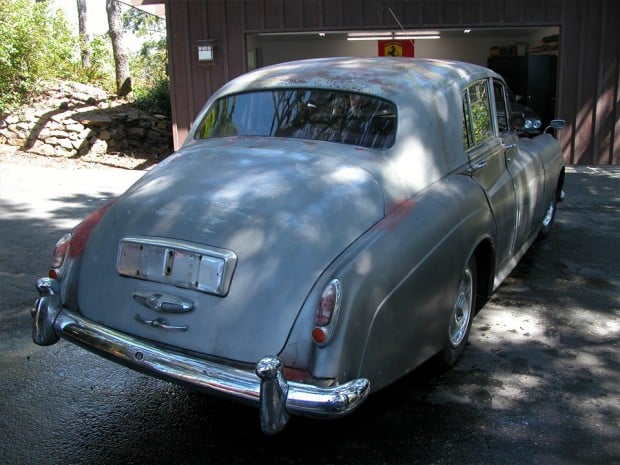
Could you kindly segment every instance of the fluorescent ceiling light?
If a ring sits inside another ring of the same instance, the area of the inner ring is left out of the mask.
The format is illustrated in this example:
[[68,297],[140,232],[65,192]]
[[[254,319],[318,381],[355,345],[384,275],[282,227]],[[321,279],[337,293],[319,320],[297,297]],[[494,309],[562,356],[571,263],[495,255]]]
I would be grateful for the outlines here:
[[347,40],[352,41],[367,41],[386,40],[390,40],[393,38],[390,36],[357,36],[355,37],[347,37]]
[[417,31],[400,31],[395,33],[395,37],[402,36],[438,36],[440,35],[440,31],[434,30],[419,30]]
[[347,34],[347,40],[403,40],[428,39],[440,39],[440,31],[403,31],[395,32],[373,31],[369,31],[367,32],[352,32]]
[[378,31],[372,32],[352,32],[347,34],[347,40],[388,40],[393,38],[392,32],[384,32]]
[[440,35],[409,35],[405,36],[395,36],[394,39],[397,40],[414,40],[435,39],[440,39]]

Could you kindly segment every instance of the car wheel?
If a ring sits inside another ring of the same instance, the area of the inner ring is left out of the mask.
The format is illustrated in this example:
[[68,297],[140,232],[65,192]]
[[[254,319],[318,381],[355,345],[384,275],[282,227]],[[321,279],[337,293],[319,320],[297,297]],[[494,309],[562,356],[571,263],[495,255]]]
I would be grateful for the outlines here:
[[558,192],[554,191],[551,198],[550,203],[542,219],[541,226],[538,238],[543,239],[547,237],[551,231],[554,222],[557,206],[557,193]]
[[447,339],[442,350],[438,355],[438,360],[441,367],[448,368],[454,365],[460,359],[464,352],[468,340],[472,322],[476,307],[476,287],[477,271],[475,258],[472,256],[460,277],[455,301],[451,313],[447,331]]

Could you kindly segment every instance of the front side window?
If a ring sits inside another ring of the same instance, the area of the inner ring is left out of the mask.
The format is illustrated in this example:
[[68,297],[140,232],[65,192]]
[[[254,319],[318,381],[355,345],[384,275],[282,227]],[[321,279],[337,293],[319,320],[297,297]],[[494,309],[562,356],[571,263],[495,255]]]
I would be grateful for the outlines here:
[[489,90],[487,80],[480,80],[467,88],[463,93],[463,109],[464,113],[463,128],[464,132],[463,136],[464,148],[469,149],[481,145],[493,136],[493,128],[491,116],[491,110]]
[[287,89],[249,92],[227,96],[215,101],[201,122],[196,133],[196,138],[203,139],[238,136],[261,136],[284,137],[336,142],[376,149],[385,149],[391,147],[394,142],[396,127],[396,108],[393,103],[376,97],[356,93],[315,89]]

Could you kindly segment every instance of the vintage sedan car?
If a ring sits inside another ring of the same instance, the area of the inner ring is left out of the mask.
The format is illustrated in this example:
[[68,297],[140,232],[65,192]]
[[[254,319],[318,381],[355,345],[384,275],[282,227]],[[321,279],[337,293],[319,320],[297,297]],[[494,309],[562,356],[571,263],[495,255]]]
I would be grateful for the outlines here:
[[545,128],[543,127],[541,118],[534,109],[521,103],[522,98],[519,96],[515,96],[509,92],[511,113],[511,117],[513,121],[513,126],[519,135],[531,137],[540,134]]
[[283,428],[291,414],[333,418],[354,411],[369,394],[394,382],[433,356],[443,366],[453,365],[464,352],[474,314],[511,271],[536,237],[550,233],[565,174],[560,146],[550,134],[520,141],[510,124],[506,85],[500,76],[485,68],[458,62],[393,58],[361,59],[335,58],[286,63],[253,71],[231,81],[212,96],[196,120],[182,148],[145,175],[117,199],[92,214],[57,243],[49,276],[38,281],[40,297],[34,310],[34,342],[50,346],[61,337],[112,360],[151,375],[259,406],[263,431],[273,434]]

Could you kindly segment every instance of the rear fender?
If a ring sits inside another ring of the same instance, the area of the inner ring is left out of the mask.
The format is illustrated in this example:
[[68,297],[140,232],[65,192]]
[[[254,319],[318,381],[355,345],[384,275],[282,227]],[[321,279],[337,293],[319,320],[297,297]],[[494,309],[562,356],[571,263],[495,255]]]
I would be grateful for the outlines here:
[[324,348],[313,346],[309,370],[318,378],[335,378],[340,382],[362,375],[370,379],[374,390],[393,381],[412,369],[434,354],[441,346],[443,333],[460,272],[476,245],[485,238],[490,240],[489,232],[494,230],[493,219],[479,187],[468,176],[454,175],[435,184],[417,196],[390,209],[390,214],[347,250],[326,272],[324,282],[335,276],[342,281],[343,305],[338,327],[333,341]]

